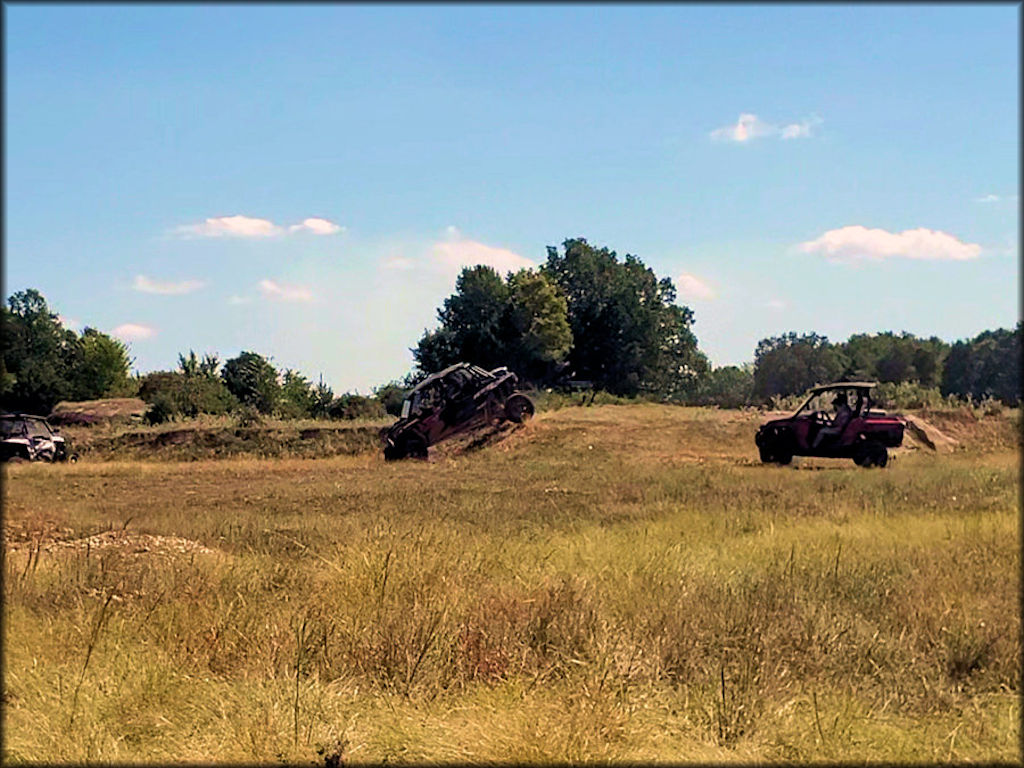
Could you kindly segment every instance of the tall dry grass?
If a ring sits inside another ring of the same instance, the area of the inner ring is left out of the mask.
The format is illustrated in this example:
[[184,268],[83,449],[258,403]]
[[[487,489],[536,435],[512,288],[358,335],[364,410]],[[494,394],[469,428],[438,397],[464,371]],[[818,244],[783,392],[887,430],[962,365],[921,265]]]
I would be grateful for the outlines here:
[[311,461],[234,459],[185,463],[104,462],[61,467],[24,465],[6,469],[4,756],[6,760],[379,763],[436,761],[1012,761],[1019,758],[1020,670],[1018,455],[1013,441],[947,455],[908,451],[884,471],[858,469],[849,462],[804,461],[791,468],[761,467],[752,446],[752,414],[651,406],[617,406],[552,412],[484,449],[439,451],[431,461],[386,464],[374,454]]

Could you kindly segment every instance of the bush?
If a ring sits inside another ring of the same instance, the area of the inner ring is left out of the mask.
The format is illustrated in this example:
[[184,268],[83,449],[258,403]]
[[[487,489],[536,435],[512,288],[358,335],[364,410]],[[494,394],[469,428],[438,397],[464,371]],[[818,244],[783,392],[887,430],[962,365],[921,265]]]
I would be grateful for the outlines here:
[[881,383],[874,389],[872,397],[882,408],[912,409],[929,408],[940,408],[947,402],[937,387],[925,387],[915,382]]
[[247,428],[258,426],[263,423],[263,418],[261,413],[255,405],[247,404],[238,408],[235,413],[235,421],[238,427]]
[[402,407],[404,400],[413,387],[411,386],[404,386],[399,382],[392,382],[381,386],[374,390],[374,396],[378,402],[380,402],[386,413],[393,416],[400,416]]
[[164,423],[170,420],[175,415],[176,411],[175,405],[172,399],[168,394],[162,392],[156,394],[150,402],[150,406],[144,414],[144,419],[147,424],[154,425]]
[[163,400],[162,408],[169,409],[171,416],[181,416],[193,418],[203,413],[216,415],[225,414],[237,406],[238,402],[219,378],[200,374],[193,375],[174,371],[157,371],[143,376],[139,383],[139,397],[150,404],[155,403],[158,398]]
[[328,407],[327,412],[328,417],[334,419],[383,419],[387,414],[384,405],[376,399],[355,394],[344,394],[334,399]]

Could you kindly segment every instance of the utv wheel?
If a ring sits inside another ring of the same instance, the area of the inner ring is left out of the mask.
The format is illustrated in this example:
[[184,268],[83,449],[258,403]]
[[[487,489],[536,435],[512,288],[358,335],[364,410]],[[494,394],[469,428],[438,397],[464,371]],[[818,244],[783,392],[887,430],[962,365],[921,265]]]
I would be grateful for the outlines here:
[[778,464],[784,466],[790,464],[793,457],[792,453],[785,450],[778,450],[774,456],[774,461]]
[[506,401],[504,407],[506,417],[511,421],[515,423],[521,423],[527,420],[533,416],[535,409],[533,402],[526,396],[521,394],[512,394]]
[[404,448],[405,456],[409,458],[424,459],[428,459],[428,447],[426,442],[421,438],[410,438],[405,441]]
[[400,446],[392,445],[387,445],[384,449],[384,457],[385,461],[396,461],[405,458],[405,454],[403,450]]
[[888,462],[888,452],[886,448],[879,443],[875,443],[872,452],[872,463],[876,466],[882,468],[886,467]]
[[854,456],[854,462],[860,466],[869,468],[873,466],[884,467],[888,464],[888,453],[886,448],[880,443],[874,441],[870,441],[863,444]]
[[762,463],[774,463],[774,456],[768,448],[764,447],[759,447],[759,453],[760,459]]

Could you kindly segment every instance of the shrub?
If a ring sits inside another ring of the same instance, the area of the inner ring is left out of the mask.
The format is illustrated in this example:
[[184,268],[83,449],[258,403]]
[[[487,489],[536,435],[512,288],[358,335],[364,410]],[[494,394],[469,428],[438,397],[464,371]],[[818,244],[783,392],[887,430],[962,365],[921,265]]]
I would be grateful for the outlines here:
[[164,423],[170,420],[175,414],[176,410],[174,402],[168,394],[162,392],[156,394],[150,402],[150,406],[144,414],[144,419],[147,424],[154,425]]
[[344,394],[334,399],[327,409],[327,415],[333,419],[377,419],[384,418],[387,414],[383,404],[376,399],[355,394]]
[[246,404],[238,408],[235,413],[235,419],[237,426],[244,428],[254,427],[262,424],[263,420],[262,415],[258,408],[254,405]]
[[914,409],[942,407],[945,401],[937,387],[925,387],[915,382],[883,383],[879,384],[873,392],[873,398],[882,408]]

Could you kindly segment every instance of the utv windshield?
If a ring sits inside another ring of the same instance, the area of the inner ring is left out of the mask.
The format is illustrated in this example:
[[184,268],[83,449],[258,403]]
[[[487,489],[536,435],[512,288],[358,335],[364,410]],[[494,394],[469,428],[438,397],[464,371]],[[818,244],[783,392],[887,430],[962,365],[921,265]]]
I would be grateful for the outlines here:
[[846,395],[848,405],[855,414],[859,414],[861,410],[867,403],[867,397],[865,393],[853,388],[846,389],[834,389],[821,391],[813,393],[809,396],[796,412],[796,416],[803,415],[820,411],[833,414],[836,410],[835,399],[841,392]]
[[25,423],[20,419],[5,418],[0,420],[0,438],[5,439],[13,437],[20,437],[25,435]]

